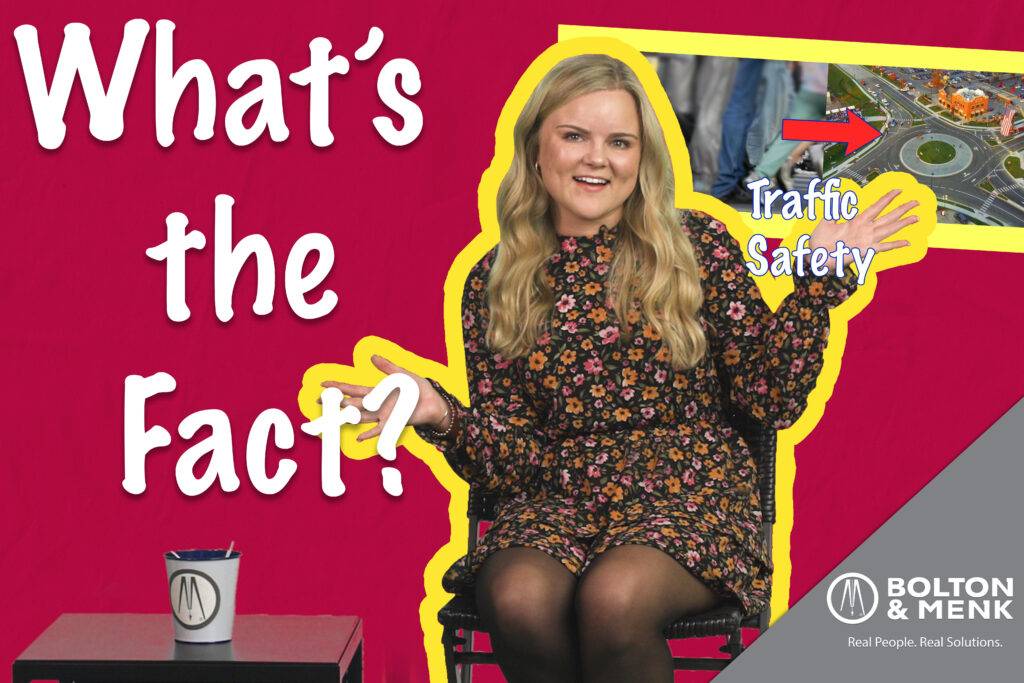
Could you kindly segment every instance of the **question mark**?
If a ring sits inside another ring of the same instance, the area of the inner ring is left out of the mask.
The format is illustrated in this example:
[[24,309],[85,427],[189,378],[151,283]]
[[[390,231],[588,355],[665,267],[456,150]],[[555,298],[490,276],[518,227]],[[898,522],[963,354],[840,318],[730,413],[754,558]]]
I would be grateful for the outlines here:
[[[368,411],[377,411],[392,391],[398,390],[398,397],[378,437],[377,449],[380,456],[389,461],[395,462],[397,441],[412,415],[419,400],[419,385],[409,376],[402,373],[394,373],[386,377],[373,388],[363,399],[362,404]],[[403,490],[400,470],[394,467],[387,466],[382,469],[383,487],[387,493],[393,496],[400,496]]]

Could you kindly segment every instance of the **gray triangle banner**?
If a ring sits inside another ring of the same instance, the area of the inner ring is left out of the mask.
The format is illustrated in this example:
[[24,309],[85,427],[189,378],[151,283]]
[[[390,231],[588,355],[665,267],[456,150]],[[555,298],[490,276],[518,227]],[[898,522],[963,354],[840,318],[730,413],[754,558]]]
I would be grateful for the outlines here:
[[763,681],[861,683],[865,680],[940,683],[948,681],[1021,681],[1024,607],[1015,597],[1024,571],[1024,400],[1020,401],[767,631],[716,679],[716,683]]

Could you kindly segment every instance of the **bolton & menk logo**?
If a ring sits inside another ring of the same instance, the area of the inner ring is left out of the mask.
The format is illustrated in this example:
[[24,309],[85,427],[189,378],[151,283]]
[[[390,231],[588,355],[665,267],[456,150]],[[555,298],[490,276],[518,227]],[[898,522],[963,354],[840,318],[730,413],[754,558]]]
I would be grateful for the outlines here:
[[220,604],[220,593],[216,582],[205,573],[189,569],[183,569],[174,572],[170,577],[169,584],[172,609],[175,620],[187,629],[194,630],[204,627],[212,621],[218,612]]
[[827,603],[830,611],[837,620],[847,624],[859,624],[870,618],[878,607],[879,597],[877,588],[871,579],[863,574],[855,572],[847,572],[835,578],[830,585],[827,594]]

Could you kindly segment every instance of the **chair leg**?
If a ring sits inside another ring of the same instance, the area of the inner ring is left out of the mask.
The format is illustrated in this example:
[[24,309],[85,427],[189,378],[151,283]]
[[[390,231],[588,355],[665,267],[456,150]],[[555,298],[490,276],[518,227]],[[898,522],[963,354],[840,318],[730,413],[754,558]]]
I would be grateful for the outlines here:
[[728,636],[726,649],[731,659],[735,659],[743,652],[742,633],[741,629],[737,629]]
[[[463,652],[474,652],[474,641],[475,631],[471,630],[464,630],[463,633],[465,643],[463,646]],[[460,683],[472,683],[472,664],[466,664],[463,668],[463,679]]]
[[442,635],[442,643],[444,651],[447,683],[460,683],[459,678],[457,677],[454,657],[455,653],[455,629],[444,627]]

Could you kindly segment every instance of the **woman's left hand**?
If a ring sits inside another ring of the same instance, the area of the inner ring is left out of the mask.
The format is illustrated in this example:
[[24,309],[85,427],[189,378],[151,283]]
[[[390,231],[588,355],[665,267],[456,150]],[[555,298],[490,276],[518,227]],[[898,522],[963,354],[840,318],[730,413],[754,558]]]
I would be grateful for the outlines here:
[[[840,224],[833,221],[824,220],[819,223],[811,234],[809,245],[811,249],[825,248],[830,252],[834,251],[838,241],[842,241],[848,248],[857,248],[862,254],[870,248],[879,253],[910,246],[907,240],[884,241],[903,228],[918,221],[918,217],[913,215],[905,216],[907,212],[919,205],[918,200],[906,202],[883,216],[879,216],[902,190],[897,189],[889,192],[868,208],[860,212],[850,221]],[[852,255],[848,251],[844,256],[844,265],[853,261]],[[826,265],[831,269],[835,267],[834,259],[830,258]]]
[[[445,431],[454,417],[448,414],[448,406],[446,401],[424,377],[398,366],[384,357],[375,354],[370,358],[373,365],[386,375],[401,373],[411,377],[419,387],[419,398],[416,406],[407,423],[411,426],[425,426],[436,431]],[[321,383],[323,388],[336,388],[342,391],[345,396],[341,406],[351,405],[360,410],[360,423],[377,422],[375,426],[357,435],[356,440],[360,442],[379,435],[392,411],[397,400],[397,395],[393,393],[386,398],[378,410],[370,411],[363,406],[363,399],[375,387],[344,383],[337,381],[329,380]]]

